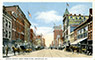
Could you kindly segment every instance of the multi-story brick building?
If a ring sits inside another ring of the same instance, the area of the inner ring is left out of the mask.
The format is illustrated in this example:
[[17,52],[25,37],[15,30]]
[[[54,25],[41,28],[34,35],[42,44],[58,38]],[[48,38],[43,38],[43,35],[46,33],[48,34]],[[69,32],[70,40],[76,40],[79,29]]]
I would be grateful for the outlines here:
[[54,46],[57,47],[58,47],[59,43],[59,41],[62,37],[62,29],[61,25],[57,26],[54,26]]
[[63,42],[65,46],[69,46],[70,44],[70,38],[71,32],[73,32],[76,27],[82,23],[80,22],[82,22],[88,19],[88,16],[84,16],[80,14],[79,15],[73,14],[75,15],[70,14],[67,8],[66,8],[65,12],[63,16],[63,34],[64,42]]
[[82,49],[89,49],[92,54],[92,31],[93,33],[92,29],[92,25],[93,27],[92,22],[93,24],[92,17],[91,11],[92,13],[91,9],[92,10],[91,8],[90,11],[89,19],[88,19],[83,22],[78,26],[77,27],[74,31],[74,37],[75,35],[74,39],[75,41],[71,44],[76,44],[81,46]]
[[33,29],[30,29],[30,39],[33,43]]
[[[26,17],[24,20],[24,25],[25,27],[24,32],[25,32],[24,36],[24,40],[28,42],[30,42],[30,28],[31,24]],[[32,30],[31,32],[33,33]]]
[[88,45],[91,46],[92,46],[92,42],[93,38],[92,40],[93,36],[92,37],[93,33],[93,22],[92,18],[93,20],[92,9],[90,9],[89,11],[90,15],[89,13],[89,17],[88,30]]
[[25,30],[24,23],[25,15],[24,14],[18,5],[13,5],[15,6],[5,6],[5,10],[13,17],[12,24],[13,24],[12,29],[12,40],[16,41],[17,43],[24,42],[24,36]]

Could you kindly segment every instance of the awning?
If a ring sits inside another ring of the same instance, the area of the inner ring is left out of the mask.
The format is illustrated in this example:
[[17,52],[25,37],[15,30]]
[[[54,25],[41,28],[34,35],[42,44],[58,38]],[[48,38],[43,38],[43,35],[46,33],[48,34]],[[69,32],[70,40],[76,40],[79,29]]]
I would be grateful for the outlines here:
[[77,40],[70,44],[76,44],[86,39],[87,39],[87,37],[82,39]]

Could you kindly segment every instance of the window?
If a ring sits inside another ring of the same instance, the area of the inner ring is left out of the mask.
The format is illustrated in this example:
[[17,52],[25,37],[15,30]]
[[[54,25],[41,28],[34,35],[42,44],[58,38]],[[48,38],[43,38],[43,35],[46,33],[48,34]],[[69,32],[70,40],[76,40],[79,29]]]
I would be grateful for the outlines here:
[[16,13],[13,11],[12,10],[12,14],[16,19],[18,17]]
[[78,30],[77,34],[80,34],[80,30]]
[[85,27],[86,31],[88,31],[88,26]]
[[78,18],[81,19],[81,17]]
[[87,37],[87,33],[84,33],[84,37]]
[[82,30],[82,34],[84,32],[83,28]]
[[8,21],[6,19],[6,28],[8,25]]
[[82,29],[81,28],[80,33],[82,33]]
[[75,27],[72,27],[71,25],[70,32],[74,31]]

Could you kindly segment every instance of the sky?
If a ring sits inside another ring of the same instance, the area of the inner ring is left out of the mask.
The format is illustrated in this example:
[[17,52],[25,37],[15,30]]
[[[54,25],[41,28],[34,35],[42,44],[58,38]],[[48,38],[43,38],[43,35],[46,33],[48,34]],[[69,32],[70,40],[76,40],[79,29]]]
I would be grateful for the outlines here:
[[[44,39],[45,37],[46,46],[49,46],[53,40],[54,39],[53,34],[53,28],[54,24],[57,25],[64,25],[62,24],[63,22],[62,23],[64,13],[66,8],[68,8],[68,9],[71,14],[76,14],[89,15],[89,8],[92,8],[92,4],[91,2],[3,2],[3,3],[4,6],[8,6],[19,5],[19,6],[24,13],[31,24],[31,28],[35,30],[34,31],[36,34],[43,34]],[[32,16],[32,17],[33,18],[29,17],[28,12],[29,11]],[[34,27],[35,25],[37,28],[37,29],[36,31]],[[66,4],[67,3],[70,5],[68,7]]]

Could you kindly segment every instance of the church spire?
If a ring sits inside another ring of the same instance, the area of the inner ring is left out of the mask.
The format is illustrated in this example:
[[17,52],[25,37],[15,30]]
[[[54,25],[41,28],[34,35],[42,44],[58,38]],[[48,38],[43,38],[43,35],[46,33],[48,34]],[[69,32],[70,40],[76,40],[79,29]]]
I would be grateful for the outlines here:
[[64,15],[69,14],[70,14],[67,8],[66,9]]

